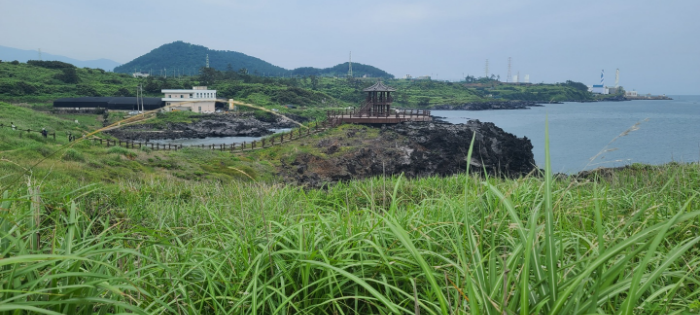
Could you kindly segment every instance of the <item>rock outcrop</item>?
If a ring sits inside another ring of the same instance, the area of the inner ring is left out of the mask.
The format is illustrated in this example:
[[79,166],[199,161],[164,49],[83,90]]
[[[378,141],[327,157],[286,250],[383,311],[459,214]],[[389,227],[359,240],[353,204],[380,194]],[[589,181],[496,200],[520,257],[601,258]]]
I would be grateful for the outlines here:
[[362,137],[363,130],[349,131],[343,136],[323,139],[316,145],[326,156],[321,156],[308,153],[300,154],[290,163],[283,162],[281,176],[287,180],[312,187],[317,187],[327,183],[377,176],[403,174],[407,177],[429,176],[434,175],[446,176],[465,172],[471,138],[476,135],[470,166],[471,172],[486,173],[497,176],[516,177],[525,175],[536,168],[530,140],[526,138],[519,138],[498,128],[492,123],[483,123],[476,120],[463,124],[453,124],[438,122],[422,122],[404,123],[382,128],[377,138],[357,140]]
[[283,118],[279,118],[275,117],[271,119],[260,120],[253,117],[236,117],[228,115],[206,115],[191,123],[168,123],[164,128],[151,124],[142,124],[126,126],[118,129],[106,131],[111,135],[123,140],[133,140],[140,141],[162,139],[198,138],[240,136],[258,137],[274,133],[270,129],[289,128],[296,127],[296,124]]

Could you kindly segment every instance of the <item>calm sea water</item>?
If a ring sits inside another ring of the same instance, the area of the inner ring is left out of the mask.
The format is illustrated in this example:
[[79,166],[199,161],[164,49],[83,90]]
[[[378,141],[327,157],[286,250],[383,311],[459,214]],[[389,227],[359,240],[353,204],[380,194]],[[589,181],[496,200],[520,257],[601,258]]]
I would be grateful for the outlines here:
[[[670,96],[675,100],[665,101],[640,101],[552,104],[525,110],[451,111],[432,111],[433,115],[444,117],[446,121],[453,123],[463,123],[472,118],[494,123],[499,127],[518,136],[527,136],[532,142],[534,147],[533,151],[537,165],[544,168],[544,152],[545,118],[549,121],[550,151],[553,172],[574,173],[585,169],[619,166],[634,163],[661,164],[673,161],[682,162],[691,162],[700,160],[700,96]],[[623,136],[617,137],[638,123],[638,129]],[[598,153],[608,150],[591,161]]]

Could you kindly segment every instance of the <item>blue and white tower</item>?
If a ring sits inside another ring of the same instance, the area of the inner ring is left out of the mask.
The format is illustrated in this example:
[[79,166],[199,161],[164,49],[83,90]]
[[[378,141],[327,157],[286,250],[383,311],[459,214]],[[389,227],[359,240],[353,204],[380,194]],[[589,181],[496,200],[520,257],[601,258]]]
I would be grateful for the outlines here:
[[604,68],[601,72],[600,80],[600,84],[598,85],[593,85],[592,88],[592,93],[601,94],[608,94],[604,86]]

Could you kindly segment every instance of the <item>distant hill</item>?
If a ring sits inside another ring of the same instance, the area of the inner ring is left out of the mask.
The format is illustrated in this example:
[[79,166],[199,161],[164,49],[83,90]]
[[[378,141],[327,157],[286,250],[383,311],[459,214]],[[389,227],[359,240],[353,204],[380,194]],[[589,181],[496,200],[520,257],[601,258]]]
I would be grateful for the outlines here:
[[181,41],[177,41],[159,47],[146,54],[139,57],[114,69],[115,72],[130,73],[137,71],[160,75],[165,68],[169,75],[173,73],[172,70],[177,71],[181,74],[193,75],[198,74],[201,67],[205,66],[207,53],[209,56],[209,62],[211,67],[221,71],[226,71],[230,65],[232,70],[247,69],[248,73],[264,76],[280,76],[289,72],[288,70],[271,64],[258,58],[252,57],[239,52],[212,50],[206,47],[187,43]]
[[[212,50],[204,46],[187,43],[181,41],[177,41],[159,47],[146,54],[139,57],[114,69],[115,72],[126,73],[143,72],[161,76],[166,70],[169,76],[174,72],[179,74],[192,75],[198,74],[201,67],[205,66],[208,53],[210,67],[221,71],[246,69],[248,73],[267,77],[296,76],[346,76],[348,71],[348,62],[324,69],[305,67],[290,70],[276,66],[258,58],[234,51],[228,51]],[[353,73],[355,77],[361,77],[365,75],[370,77],[394,78],[391,74],[372,66],[357,63],[353,63]]]
[[[348,75],[349,65],[347,61],[346,63],[339,64],[333,67],[321,69],[310,67],[304,67],[295,69],[291,71],[292,75],[299,76],[308,76],[312,75],[321,76],[333,76],[342,77]],[[376,77],[388,79],[393,79],[394,76],[384,71],[373,66],[356,63],[352,64],[354,78],[355,77],[361,77],[365,76],[370,77]]]
[[[72,64],[80,68],[88,67],[89,68],[99,68],[107,71],[111,71],[121,64],[113,60],[105,59],[90,60],[84,61],[71,58],[65,56],[49,54],[49,53],[42,52],[41,59],[45,61],[59,61]],[[29,60],[39,60],[38,50],[26,50],[2,46],[0,46],[0,60],[5,61],[12,61],[16,60],[20,62],[26,62]]]

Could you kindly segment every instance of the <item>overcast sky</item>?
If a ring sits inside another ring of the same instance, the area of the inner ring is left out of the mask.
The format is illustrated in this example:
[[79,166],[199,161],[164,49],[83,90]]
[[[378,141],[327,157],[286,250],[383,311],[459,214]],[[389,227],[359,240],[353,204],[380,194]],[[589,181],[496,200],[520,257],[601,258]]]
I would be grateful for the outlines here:
[[614,85],[615,69],[620,68],[620,84],[628,90],[657,94],[700,94],[700,0],[668,1],[637,0],[603,1],[443,0],[419,1],[263,0],[249,1],[227,0],[122,0],[116,1],[72,0],[0,0],[0,45],[23,49],[40,49],[44,52],[84,60],[106,58],[125,63],[163,44],[179,40],[219,50],[238,51],[289,69],[303,66],[328,67],[347,61],[350,50],[354,62],[374,65],[399,77],[428,75],[440,80],[458,80],[465,75],[483,76],[487,58],[490,72],[505,80],[508,69],[508,58],[512,57],[512,74],[529,75],[531,82],[560,82],[572,80],[597,85],[602,68],[606,71],[606,85]]

